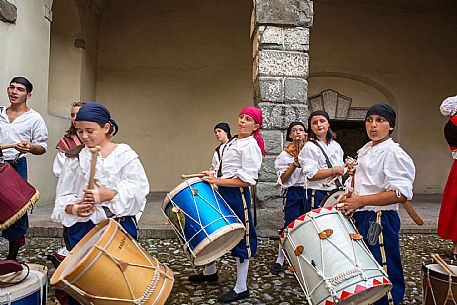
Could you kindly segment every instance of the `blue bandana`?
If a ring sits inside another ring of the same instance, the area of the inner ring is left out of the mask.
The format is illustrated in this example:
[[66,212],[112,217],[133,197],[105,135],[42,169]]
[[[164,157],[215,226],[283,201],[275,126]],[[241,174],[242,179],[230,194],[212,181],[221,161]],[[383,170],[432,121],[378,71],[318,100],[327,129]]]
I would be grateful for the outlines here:
[[111,114],[105,106],[101,104],[93,102],[87,102],[80,108],[76,115],[75,121],[84,121],[93,122],[97,123],[101,125],[109,123],[113,129],[113,137],[118,131],[118,126],[116,122],[111,118]]

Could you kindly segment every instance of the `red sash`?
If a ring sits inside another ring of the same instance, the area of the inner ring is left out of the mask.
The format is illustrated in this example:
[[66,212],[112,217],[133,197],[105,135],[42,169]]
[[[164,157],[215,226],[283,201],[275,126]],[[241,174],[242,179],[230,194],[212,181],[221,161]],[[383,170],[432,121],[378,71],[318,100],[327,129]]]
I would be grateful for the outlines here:
[[4,230],[14,223],[27,212],[27,209],[34,205],[38,200],[40,195],[38,191],[18,174],[7,162],[0,164],[0,230]]
[[59,142],[57,143],[56,147],[59,151],[64,152],[68,151],[68,150],[78,146],[82,143],[81,142],[77,135],[73,135],[71,138],[65,137],[61,138]]

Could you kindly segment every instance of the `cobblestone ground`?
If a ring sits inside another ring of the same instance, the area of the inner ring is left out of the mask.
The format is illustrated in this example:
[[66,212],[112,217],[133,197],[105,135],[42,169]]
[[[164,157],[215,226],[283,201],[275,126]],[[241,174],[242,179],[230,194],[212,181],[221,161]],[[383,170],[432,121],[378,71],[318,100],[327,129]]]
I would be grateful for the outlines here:
[[[235,282],[236,273],[234,260],[227,255],[221,258],[218,263],[220,280],[218,285],[192,285],[187,279],[188,275],[202,269],[194,269],[182,251],[177,239],[172,240],[146,239],[140,242],[150,253],[160,261],[169,265],[175,274],[175,281],[173,289],[166,304],[216,304],[218,296],[232,288]],[[259,244],[258,255],[251,261],[249,271],[249,288],[251,292],[251,297],[237,303],[242,305],[255,304],[276,304],[280,305],[295,304],[306,304],[304,295],[295,278],[288,270],[278,276],[274,276],[269,273],[270,265],[274,262],[277,251],[277,241],[269,239],[260,239]],[[451,248],[451,242],[440,240],[434,235],[430,234],[401,235],[402,252],[407,288],[404,304],[421,304],[421,263],[429,259],[431,253],[438,253],[448,259]],[[49,269],[51,275],[54,270],[51,264],[45,259],[47,255],[60,247],[61,243],[59,239],[35,238],[28,240],[27,249],[20,252],[20,260],[32,263],[45,264]],[[0,257],[5,257],[7,247],[3,238],[0,243]],[[48,305],[58,304],[53,297],[54,291],[50,286]]]

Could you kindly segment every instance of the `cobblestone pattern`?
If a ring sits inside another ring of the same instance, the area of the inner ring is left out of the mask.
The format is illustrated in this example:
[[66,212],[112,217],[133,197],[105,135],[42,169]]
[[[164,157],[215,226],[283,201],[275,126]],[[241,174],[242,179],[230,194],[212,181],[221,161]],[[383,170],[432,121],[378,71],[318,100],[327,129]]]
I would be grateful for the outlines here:
[[[194,268],[181,249],[177,239],[142,239],[141,244],[149,253],[165,264],[169,265],[175,274],[175,282],[169,298],[165,304],[183,304],[193,305],[216,304],[219,296],[234,286],[236,275],[236,269],[234,259],[228,255],[223,256],[218,263],[220,279],[219,284],[205,285],[192,285],[188,280],[188,275],[195,272],[199,272],[202,268]],[[285,269],[278,277],[270,274],[270,266],[275,260],[277,252],[277,241],[269,239],[260,239],[258,253],[250,262],[248,285],[251,293],[250,298],[232,304],[275,304],[279,305],[306,304],[304,295],[297,281],[291,272]],[[450,258],[451,242],[440,240],[434,234],[423,234],[409,235],[403,234],[400,239],[401,243],[406,285],[407,289],[403,304],[421,304],[421,263],[430,260],[430,253],[437,253],[446,258]],[[19,259],[25,262],[43,264],[49,268],[50,276],[54,271],[52,265],[46,260],[46,256],[61,246],[61,239],[47,238],[28,239],[26,249],[20,252]],[[4,239],[0,239],[0,257],[4,258],[7,250],[7,245]],[[54,288],[50,286],[48,305],[57,305],[54,296]]]
[[[278,193],[268,189],[276,180],[276,175],[274,169],[274,160],[285,144],[283,135],[291,121],[306,121],[308,116],[307,98],[308,90],[307,78],[309,73],[309,28],[312,24],[313,12],[312,2],[307,0],[255,0],[255,4],[251,22],[251,35],[253,43],[253,68],[254,102],[263,111],[263,128],[267,136],[267,156],[264,160],[259,177],[259,181],[264,184],[258,187],[256,200],[261,208],[258,212],[268,219],[278,216],[277,203],[281,201]],[[268,232],[277,230],[278,221],[265,221],[260,224],[260,232]]]

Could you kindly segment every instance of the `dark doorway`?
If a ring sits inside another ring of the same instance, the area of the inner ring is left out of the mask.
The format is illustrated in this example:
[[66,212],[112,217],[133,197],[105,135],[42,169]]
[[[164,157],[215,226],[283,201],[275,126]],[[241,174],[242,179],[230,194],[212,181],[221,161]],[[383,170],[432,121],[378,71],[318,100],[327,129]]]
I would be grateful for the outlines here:
[[343,149],[344,153],[344,157],[350,156],[355,158],[359,149],[369,141],[365,128],[365,123],[362,121],[351,121],[331,120],[330,122],[331,128],[337,135],[336,141],[340,144]]

